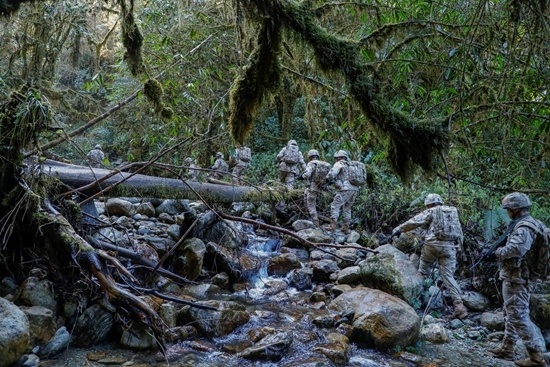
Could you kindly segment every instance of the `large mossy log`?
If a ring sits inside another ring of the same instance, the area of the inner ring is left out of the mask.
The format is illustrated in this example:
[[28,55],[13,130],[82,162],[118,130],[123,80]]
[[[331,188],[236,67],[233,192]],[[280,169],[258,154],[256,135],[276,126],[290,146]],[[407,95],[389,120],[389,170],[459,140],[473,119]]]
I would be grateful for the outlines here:
[[52,160],[47,160],[42,163],[42,172],[58,179],[66,185],[76,190],[82,195],[92,195],[104,190],[102,196],[133,196],[163,198],[199,200],[203,199],[210,202],[229,202],[255,201],[274,202],[302,195],[302,190],[287,191],[274,189],[245,186],[239,186],[194,182],[171,178],[152,176],[95,168],[64,163]]

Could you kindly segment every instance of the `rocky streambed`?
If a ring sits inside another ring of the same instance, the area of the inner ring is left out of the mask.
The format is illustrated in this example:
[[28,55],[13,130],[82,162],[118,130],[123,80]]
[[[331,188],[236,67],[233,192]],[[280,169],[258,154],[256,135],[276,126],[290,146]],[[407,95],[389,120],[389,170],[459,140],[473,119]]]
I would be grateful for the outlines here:
[[[503,334],[503,315],[487,296],[476,290],[472,279],[463,279],[464,301],[471,314],[466,320],[449,320],[450,310],[446,306],[446,293],[423,279],[417,271],[418,255],[401,251],[407,243],[375,245],[376,254],[361,248],[363,234],[353,231],[348,235],[317,229],[307,220],[293,221],[291,231],[311,243],[328,245],[307,248],[295,237],[263,229],[257,225],[224,220],[204,204],[177,200],[143,200],[128,198],[97,202],[89,211],[88,230],[97,239],[155,262],[165,258],[163,267],[193,282],[181,284],[158,273],[148,280],[151,271],[122,257],[121,261],[144,286],[188,303],[184,304],[157,297],[154,293],[143,291],[142,297],[158,312],[165,326],[166,349],[161,354],[154,336],[148,328],[116,310],[108,299],[63,294],[44,269],[38,265],[21,284],[10,278],[2,279],[0,292],[0,366],[89,366],[112,365],[135,366],[405,366],[513,366],[512,362],[495,359],[485,354],[485,349],[498,343]],[[231,214],[264,222],[273,217],[271,208],[236,202],[230,210]],[[539,293],[533,297],[533,317],[541,327],[548,328],[546,284],[539,284]],[[518,356],[525,355],[524,347],[517,345]]]

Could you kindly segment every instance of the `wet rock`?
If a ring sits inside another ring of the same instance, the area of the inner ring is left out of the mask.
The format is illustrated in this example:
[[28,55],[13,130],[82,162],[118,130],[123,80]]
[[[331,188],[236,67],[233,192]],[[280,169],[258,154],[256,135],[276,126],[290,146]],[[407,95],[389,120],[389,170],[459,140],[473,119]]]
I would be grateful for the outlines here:
[[311,262],[310,265],[313,271],[313,279],[320,281],[326,281],[330,279],[330,275],[340,270],[335,260],[321,260],[319,261]]
[[337,333],[329,333],[326,337],[326,343],[322,343],[315,346],[313,350],[328,357],[332,361],[337,365],[344,365],[348,363],[350,350],[349,346],[349,342],[348,338],[344,335]]
[[290,286],[294,287],[298,290],[306,290],[312,288],[312,277],[313,271],[309,268],[299,268],[301,269],[296,269],[292,271],[290,278]]
[[121,216],[132,217],[136,212],[136,210],[132,203],[126,200],[118,198],[109,198],[105,204],[105,210],[107,215],[112,216]]
[[0,367],[6,367],[11,365],[19,359],[27,350],[30,344],[30,327],[26,316],[22,310],[14,304],[0,297]]
[[165,337],[167,341],[172,342],[194,338],[198,335],[197,331],[194,327],[190,326],[178,326],[168,329],[165,333]]
[[113,326],[113,321],[114,319],[112,313],[99,304],[94,304],[83,312],[78,318],[72,331],[73,335],[73,345],[84,347],[99,343],[106,339]]
[[57,326],[54,320],[54,315],[51,309],[39,306],[35,306],[31,307],[20,307],[25,314],[29,322],[31,343],[34,346],[43,344],[50,340],[56,332]]
[[179,240],[180,236],[180,226],[177,224],[173,224],[171,225],[170,225],[166,231],[166,232],[169,236],[171,238],[176,241]]
[[327,299],[327,295],[323,292],[313,292],[310,297],[309,300],[311,302],[323,302]]
[[531,298],[530,307],[530,317],[537,325],[543,329],[550,329],[550,294],[532,294]]
[[301,262],[306,262],[310,260],[310,256],[309,252],[305,249],[295,248],[282,247],[280,250],[280,254],[292,253],[296,255]]
[[121,247],[127,248],[131,248],[131,242],[129,237],[124,233],[118,230],[113,227],[104,227],[106,228],[101,228],[97,234],[94,234],[94,238],[102,241],[106,241]]
[[252,347],[246,349],[240,353],[240,356],[248,359],[259,360],[278,361],[283,357],[292,343],[293,339],[292,333],[281,331],[265,337]]
[[263,295],[265,296],[269,296],[277,294],[288,289],[288,285],[285,281],[277,279],[272,279],[274,280],[266,280],[264,283],[265,290],[264,288]]
[[37,355],[33,354],[26,354],[22,356],[10,367],[36,367],[40,366],[40,359]]
[[206,251],[206,247],[203,241],[197,238],[189,238],[184,241],[180,249],[178,249],[174,260],[173,267],[174,272],[183,276],[190,280],[195,280],[199,275],[203,266],[203,262]]
[[12,278],[6,277],[4,278],[3,278],[0,284],[0,297],[4,297],[8,295],[15,295],[19,286]]
[[135,208],[136,213],[149,217],[151,217],[155,216],[155,209],[154,205],[150,202],[146,202],[142,203],[139,203]]
[[222,345],[222,350],[229,353],[234,354],[241,352],[247,348],[252,347],[254,343],[252,341],[248,340],[232,340]]
[[252,274],[256,273],[260,269],[261,263],[260,259],[248,252],[242,252],[238,257],[238,261],[240,269],[242,270],[243,274]]
[[422,339],[434,343],[445,343],[449,342],[449,337],[446,329],[443,324],[436,323],[434,324],[429,324],[424,326],[421,331],[421,335]]
[[236,250],[240,248],[243,243],[246,243],[247,239],[237,228],[233,222],[223,220],[219,220],[218,216],[214,212],[210,211],[199,215],[199,219],[193,231],[193,236],[201,239],[206,242],[213,242],[230,250]]
[[346,241],[347,243],[357,245],[357,243],[361,237],[361,236],[357,231],[353,230],[351,230],[346,239]]
[[411,305],[416,303],[416,301],[421,295],[423,287],[423,278],[408,256],[391,245],[383,245],[377,248],[378,254],[371,254],[359,264],[362,284],[368,287],[379,289],[390,294],[398,297],[406,301]]
[[211,280],[212,284],[216,285],[222,289],[227,290],[229,287],[229,277],[227,273],[223,272],[222,272],[213,276]]
[[308,220],[297,220],[292,223],[292,227],[294,231],[298,232],[298,231],[306,229],[311,229],[315,228],[312,221]]
[[154,236],[145,236],[144,241],[150,246],[161,256],[162,256],[169,251],[175,245],[175,241],[169,238],[162,238]]
[[464,327],[464,321],[463,323],[460,319],[456,319],[456,318],[452,320],[451,319],[450,325],[452,329],[459,329],[463,327]]
[[482,313],[480,320],[480,325],[485,327],[489,330],[494,331],[504,331],[504,315],[502,311],[494,313],[490,312],[486,312]]
[[267,265],[267,271],[269,275],[280,276],[285,276],[289,272],[295,269],[301,268],[301,264],[298,258],[295,254],[291,253],[281,254],[281,255],[270,258]]
[[343,284],[339,285],[336,285],[331,288],[330,291],[333,296],[336,297],[342,294],[343,293],[348,291],[352,289],[352,287],[347,284]]
[[221,294],[222,290],[217,286],[213,284],[199,284],[197,285],[190,285],[185,287],[185,293],[197,299],[209,299],[213,296]]
[[195,303],[216,308],[218,311],[207,310],[189,306],[184,306],[179,312],[177,320],[177,325],[190,325],[196,328],[199,334],[205,336],[221,336],[226,335],[232,332],[238,327],[248,322],[250,317],[244,306],[233,302],[228,302],[209,300],[211,301],[200,301]]
[[233,252],[213,242],[208,242],[206,245],[207,253],[205,254],[204,263],[209,268],[225,272],[231,277],[233,281],[242,279],[241,267],[239,260]]
[[338,274],[337,283],[342,284],[352,284],[360,280],[361,278],[360,271],[360,267],[358,266],[351,266],[341,270]]
[[330,309],[343,313],[353,312],[354,316],[352,323],[354,330],[352,338],[379,349],[393,348],[396,344],[402,347],[414,345],[420,336],[420,318],[411,306],[402,300],[379,290],[362,287],[357,287],[341,295],[332,301]]
[[189,209],[189,205],[188,201],[184,200],[180,200],[166,199],[155,208],[155,214],[158,218],[158,216],[163,213],[171,215],[176,215],[180,213],[184,212]]
[[354,265],[355,262],[357,257],[357,250],[352,248],[342,248],[336,250],[336,255],[339,257],[336,260],[340,268],[345,268]]
[[233,215],[241,216],[243,213],[247,211],[251,211],[255,210],[255,205],[249,202],[233,202],[231,206],[231,211]]
[[481,312],[487,310],[490,305],[489,299],[480,293],[473,291],[468,291],[463,294],[462,297],[463,302],[466,307],[471,310]]
[[[284,364],[284,367],[333,367],[334,365],[332,362],[327,359],[315,356],[311,356],[313,357],[308,357],[304,359],[299,359],[290,363]],[[362,366],[365,367],[371,367],[369,366]]]
[[156,343],[153,336],[153,332],[147,327],[143,325],[135,322],[129,330],[124,330],[122,334],[119,342],[122,346],[134,349],[138,349],[143,350],[156,348]]
[[171,303],[166,302],[162,304],[161,304],[158,312],[159,316],[166,325],[168,328],[172,328],[176,326],[177,311],[176,310],[175,306]]
[[37,355],[42,358],[50,358],[58,354],[67,348],[71,337],[65,326],[63,326],[57,330],[53,337],[44,345],[38,351]]
[[336,258],[332,255],[336,253],[336,250],[333,248],[324,248],[323,251],[319,250],[315,250],[311,251],[310,257],[310,261],[329,260],[333,260]]
[[19,288],[15,296],[14,303],[27,306],[41,306],[49,309],[55,312],[57,309],[57,302],[55,298],[53,284],[48,279],[41,279],[31,276],[24,281]]
[[160,213],[158,216],[158,218],[159,222],[167,224],[171,224],[170,225],[175,223],[175,220],[173,216],[167,213]]
[[[324,232],[323,230],[315,228],[313,229],[304,229],[297,232],[297,235],[302,238],[314,243],[332,243],[332,237]],[[303,245],[295,238],[289,236],[285,241],[285,246],[292,247],[302,247]]]

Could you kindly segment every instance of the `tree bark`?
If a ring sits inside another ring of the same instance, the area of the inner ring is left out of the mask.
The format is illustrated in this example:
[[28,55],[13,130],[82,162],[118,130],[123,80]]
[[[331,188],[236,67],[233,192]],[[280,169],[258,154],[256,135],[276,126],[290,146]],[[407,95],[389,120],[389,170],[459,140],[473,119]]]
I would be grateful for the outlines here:
[[[103,196],[134,196],[177,199],[205,200],[215,202],[227,203],[243,201],[258,201],[277,202],[283,199],[298,197],[302,194],[302,190],[285,191],[268,188],[260,188],[245,186],[239,186],[194,182],[171,178],[151,176],[75,165],[50,160],[46,160],[42,165],[42,172],[56,178],[79,193],[86,195],[93,195],[104,189]],[[107,176],[114,173],[111,177]]]

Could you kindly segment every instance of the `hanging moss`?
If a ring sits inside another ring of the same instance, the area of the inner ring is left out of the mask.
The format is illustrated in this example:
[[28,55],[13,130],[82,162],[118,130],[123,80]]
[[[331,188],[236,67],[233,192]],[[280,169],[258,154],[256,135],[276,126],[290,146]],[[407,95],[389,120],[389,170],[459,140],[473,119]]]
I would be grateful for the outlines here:
[[143,37],[135,22],[133,11],[133,0],[130,0],[130,7],[127,7],[124,0],[120,0],[119,3],[121,9],[122,17],[121,30],[122,28],[122,38],[123,44],[126,50],[124,57],[128,65],[130,71],[133,76],[137,76],[144,71],[143,59],[142,56],[141,49],[143,42]]
[[439,152],[447,149],[449,140],[448,133],[443,127],[441,121],[422,121],[414,119],[392,108],[379,91],[380,77],[373,68],[362,63],[358,56],[362,47],[356,42],[329,34],[319,26],[310,2],[306,1],[299,3],[289,0],[250,0],[245,2],[247,11],[253,17],[269,17],[298,35],[313,49],[316,62],[323,71],[342,73],[349,83],[351,96],[355,99],[370,122],[390,139],[389,152],[390,162],[398,174],[405,180],[409,177],[414,163],[429,172],[434,168]]
[[230,107],[231,113],[229,119],[230,130],[233,138],[238,143],[243,144],[253,128],[255,115],[263,100],[267,92],[273,92],[278,88],[280,79],[281,72],[278,57],[280,49],[281,38],[279,25],[271,19],[265,19],[263,23],[258,35],[257,44],[250,58],[250,63],[243,73],[236,81],[230,92]]
[[164,93],[161,83],[154,79],[150,79],[145,82],[143,90],[145,97],[153,104],[155,112],[158,113],[162,112],[164,105],[163,107],[162,97]]

